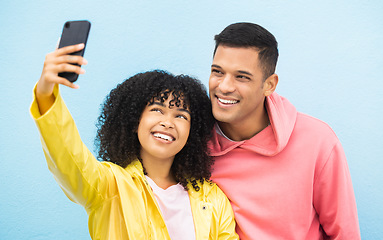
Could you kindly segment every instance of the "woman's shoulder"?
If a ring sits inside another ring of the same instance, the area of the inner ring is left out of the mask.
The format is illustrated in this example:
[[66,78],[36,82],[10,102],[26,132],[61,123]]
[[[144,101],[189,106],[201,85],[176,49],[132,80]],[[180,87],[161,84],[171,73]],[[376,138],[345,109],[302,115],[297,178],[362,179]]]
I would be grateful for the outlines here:
[[195,196],[198,196],[206,198],[212,198],[216,199],[217,198],[219,199],[226,198],[226,196],[216,183],[215,183],[210,180],[204,180],[204,183],[198,182],[199,191],[197,191],[189,184],[188,188],[190,193]]
[[116,175],[133,176],[139,176],[143,177],[143,170],[142,165],[139,160],[134,160],[125,167],[119,166],[119,165],[112,162],[104,161],[101,162],[104,166],[108,168],[113,172],[116,177]]

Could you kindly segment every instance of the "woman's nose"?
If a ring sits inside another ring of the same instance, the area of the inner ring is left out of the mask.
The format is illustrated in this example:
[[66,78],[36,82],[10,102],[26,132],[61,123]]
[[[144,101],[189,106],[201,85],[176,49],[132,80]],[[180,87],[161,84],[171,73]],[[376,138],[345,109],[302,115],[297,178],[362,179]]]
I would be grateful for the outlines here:
[[172,120],[169,118],[164,118],[160,123],[161,126],[165,128],[174,128],[174,124]]

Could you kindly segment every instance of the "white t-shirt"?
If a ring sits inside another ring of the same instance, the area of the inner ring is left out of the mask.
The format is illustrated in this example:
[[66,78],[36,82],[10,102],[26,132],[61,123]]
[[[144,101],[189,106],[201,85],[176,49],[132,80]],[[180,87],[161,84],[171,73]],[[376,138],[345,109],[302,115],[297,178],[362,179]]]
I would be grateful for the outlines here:
[[163,189],[157,186],[153,180],[147,176],[145,176],[148,182],[152,189],[163,216],[171,239],[174,240],[196,240],[195,231],[193,218],[191,208],[190,201],[188,193],[181,184],[172,185],[166,189]]

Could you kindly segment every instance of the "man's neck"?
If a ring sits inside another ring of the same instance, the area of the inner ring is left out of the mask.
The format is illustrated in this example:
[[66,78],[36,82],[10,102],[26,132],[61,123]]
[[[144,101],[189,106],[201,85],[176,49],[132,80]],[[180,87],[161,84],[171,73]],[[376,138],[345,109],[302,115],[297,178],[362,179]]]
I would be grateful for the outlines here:
[[230,123],[218,122],[218,124],[223,133],[230,139],[234,141],[240,141],[247,140],[251,138],[260,132],[267,127],[270,123],[268,115],[266,109],[263,115],[260,119],[256,119],[247,121],[247,123],[242,122],[236,123]]

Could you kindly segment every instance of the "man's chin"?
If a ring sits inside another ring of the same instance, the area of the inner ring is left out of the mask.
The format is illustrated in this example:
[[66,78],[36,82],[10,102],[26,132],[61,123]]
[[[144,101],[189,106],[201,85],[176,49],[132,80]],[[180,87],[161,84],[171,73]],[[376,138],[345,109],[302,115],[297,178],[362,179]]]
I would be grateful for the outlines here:
[[216,120],[217,121],[223,123],[225,123],[230,124],[230,123],[232,120],[232,114],[228,113],[229,112],[215,111],[213,109],[213,115]]

